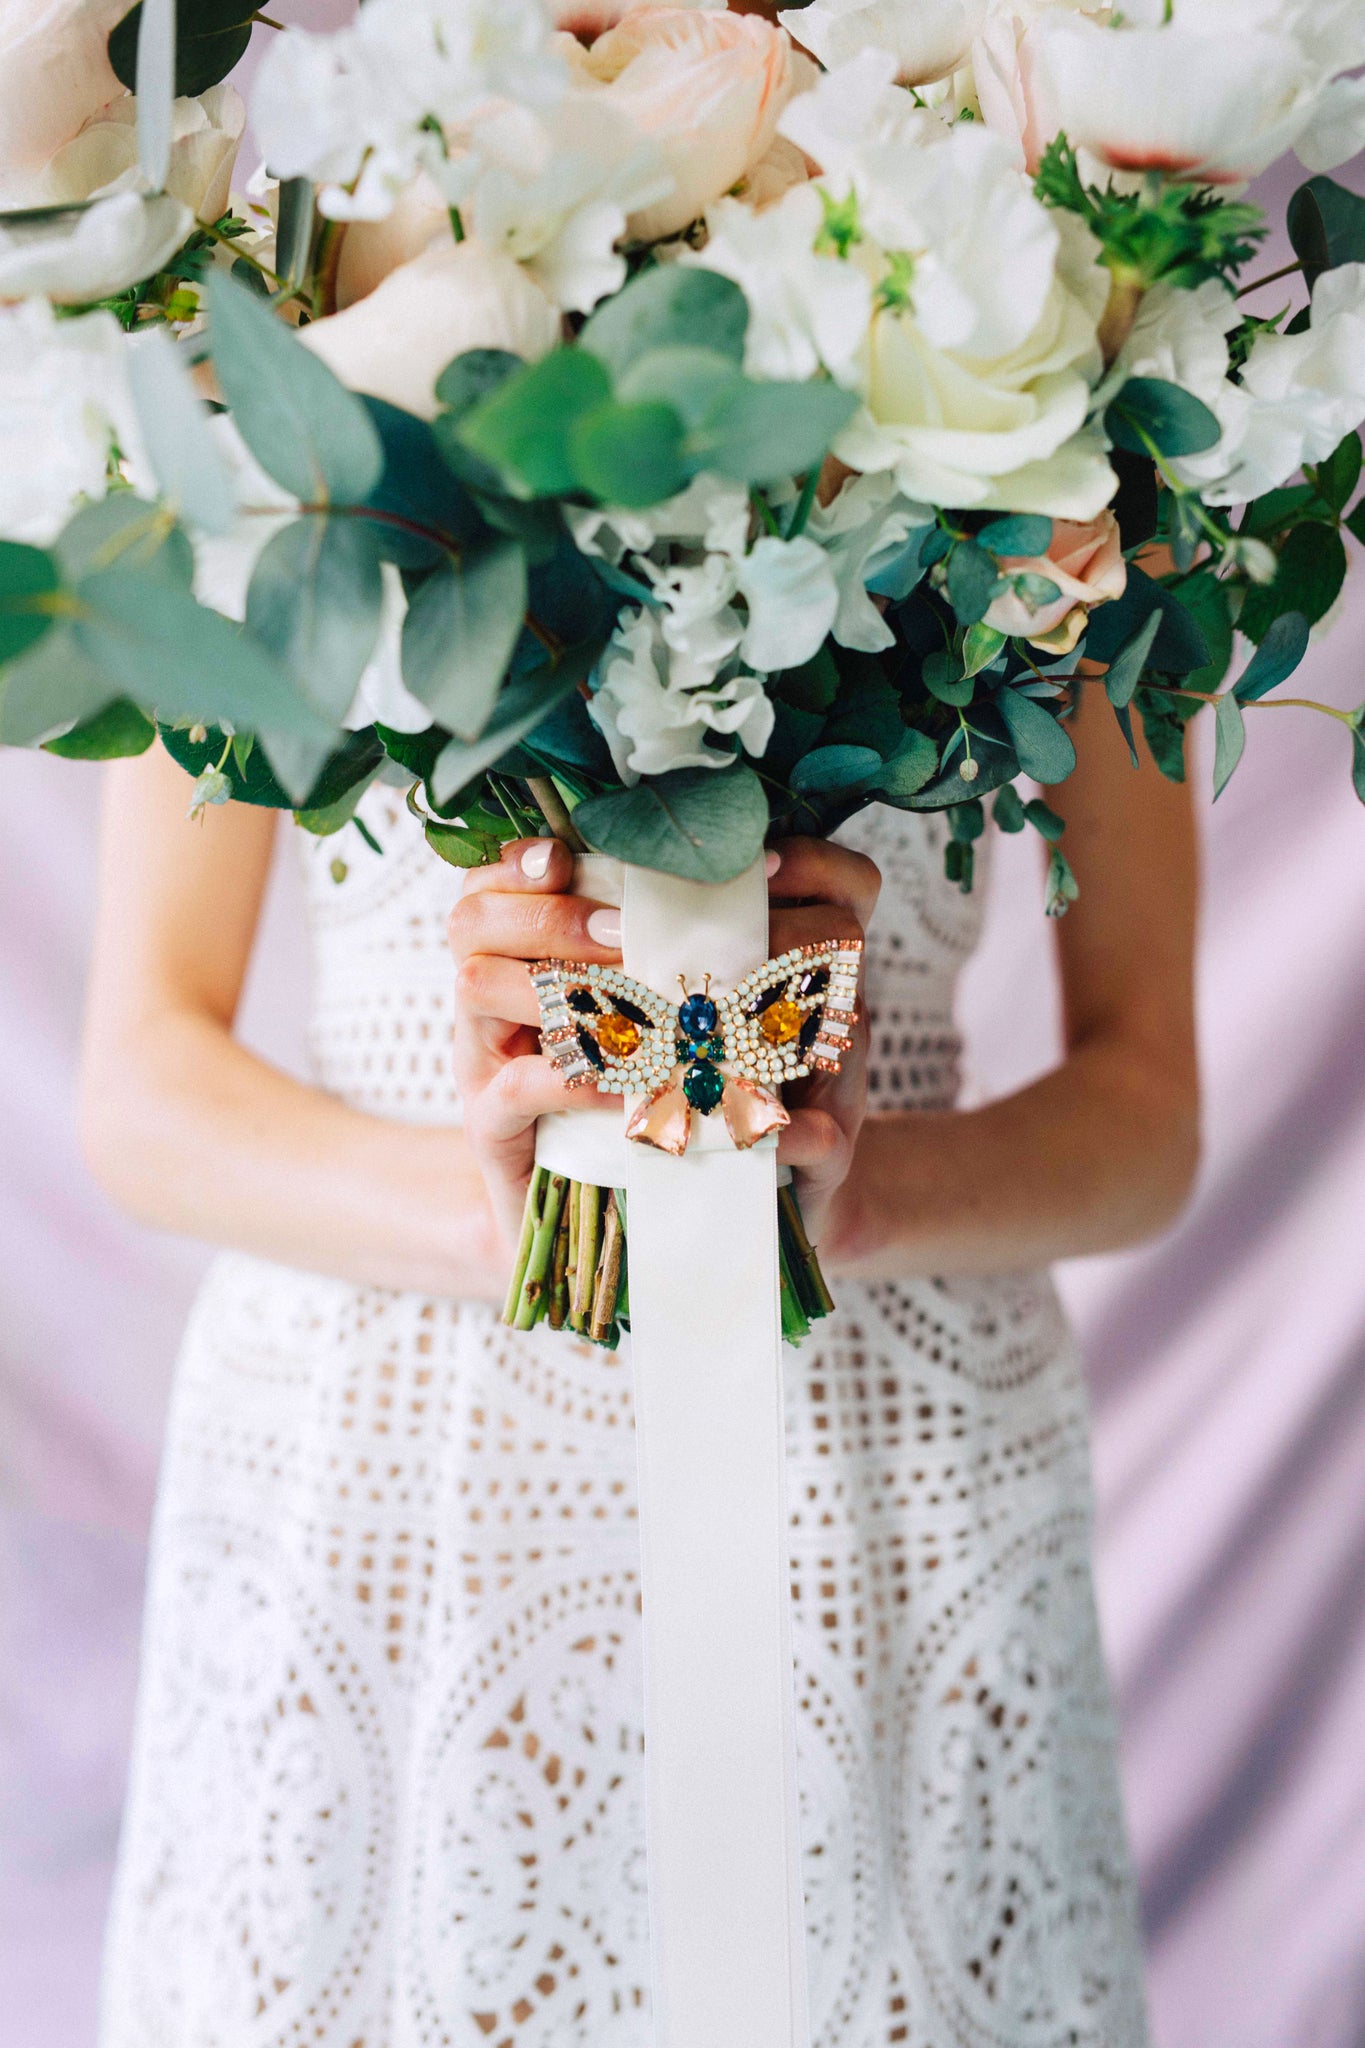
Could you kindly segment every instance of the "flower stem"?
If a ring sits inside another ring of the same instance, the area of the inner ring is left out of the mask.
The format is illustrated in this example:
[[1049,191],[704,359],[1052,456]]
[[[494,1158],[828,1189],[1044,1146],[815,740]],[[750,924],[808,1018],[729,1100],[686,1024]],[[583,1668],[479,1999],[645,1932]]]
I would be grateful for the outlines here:
[[544,1174],[544,1169],[536,1169],[543,1176],[538,1187],[539,1201],[533,1220],[532,1238],[519,1290],[519,1297],[511,1327],[521,1330],[531,1329],[544,1313],[548,1303],[548,1279],[554,1252],[560,1213],[568,1183],[562,1175]]
[[607,1192],[601,1254],[590,1320],[589,1334],[594,1342],[603,1343],[607,1341],[615,1323],[624,1248],[624,1233],[614,1191]]

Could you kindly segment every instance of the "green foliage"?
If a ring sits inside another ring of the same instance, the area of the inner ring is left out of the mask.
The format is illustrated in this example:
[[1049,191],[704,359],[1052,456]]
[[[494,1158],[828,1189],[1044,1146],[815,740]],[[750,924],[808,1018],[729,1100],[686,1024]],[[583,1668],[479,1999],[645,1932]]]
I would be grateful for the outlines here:
[[156,724],[127,698],[119,697],[60,737],[44,743],[44,750],[64,758],[101,761],[140,755],[148,749],[156,738]]
[[1245,730],[1241,707],[1236,695],[1225,691],[1215,699],[1215,733],[1214,800],[1220,796],[1241,759],[1245,746]]
[[999,830],[1008,834],[1016,834],[1024,830],[1027,822],[1023,802],[1012,784],[1005,784],[997,792],[992,808],[993,821]]
[[1146,687],[1139,689],[1134,701],[1141,717],[1145,739],[1155,765],[1166,779],[1178,784],[1185,782],[1185,727],[1194,707],[1187,711],[1166,693]]
[[61,581],[57,563],[46,551],[23,543],[0,540],[0,663],[12,660],[37,643],[53,624],[53,603]]
[[684,488],[691,474],[683,452],[683,420],[673,406],[660,400],[643,399],[632,402],[609,401],[575,421],[569,437],[576,482],[600,501],[627,507],[646,507],[669,499]]
[[161,330],[152,329],[127,351],[128,375],[149,461],[163,498],[177,512],[210,534],[223,534],[231,525],[235,512],[233,488],[217,444],[208,429],[206,409],[194,389],[182,350]]
[[777,696],[786,703],[799,709],[812,712],[825,712],[833,703],[839,690],[840,676],[833,656],[827,644],[808,662],[798,668],[786,671],[772,680],[772,686]]
[[1365,731],[1362,731],[1361,714],[1357,713],[1356,722],[1352,730],[1353,749],[1352,766],[1352,777],[1354,790],[1361,802],[1365,804]]
[[562,346],[535,363],[521,367],[465,412],[455,429],[457,441],[498,473],[507,489],[521,497],[565,495],[577,488],[578,480],[571,451],[571,432],[576,423],[612,398],[610,377],[597,357],[584,349]]
[[1079,886],[1070,865],[1059,847],[1054,846],[1050,855],[1045,887],[1045,914],[1051,918],[1060,918],[1066,914],[1070,906],[1079,897]]
[[[466,488],[443,458],[433,425],[382,400],[367,396],[362,400],[379,434],[383,455],[383,471],[364,503],[380,516],[370,525],[374,540],[383,558],[408,571],[434,568],[456,544],[477,538],[485,532],[485,523]],[[434,538],[407,530],[414,526],[425,528]]]
[[1189,392],[1165,380],[1148,377],[1129,377],[1105,411],[1105,428],[1115,445],[1129,452],[1174,458],[1194,454],[1213,447],[1221,437],[1221,425],[1211,410]]
[[689,434],[687,451],[694,470],[707,469],[749,484],[764,485],[802,474],[821,461],[830,442],[858,408],[856,395],[830,383],[758,382],[736,377],[728,393],[709,411],[705,423]]
[[1125,708],[1131,701],[1147,663],[1162,621],[1161,609],[1154,607],[1128,640],[1121,645],[1110,660],[1104,681],[1107,696],[1116,709]]
[[414,591],[402,629],[402,669],[407,688],[432,711],[434,720],[462,740],[474,741],[490,721],[507,666],[522,629],[527,602],[526,554],[516,541],[496,536],[480,547],[469,547],[458,560],[446,560]]
[[1301,613],[1289,612],[1277,617],[1267,629],[1258,649],[1234,687],[1233,695],[1242,704],[1258,701],[1281,683],[1298,667],[1307,651],[1310,637],[1308,622]]
[[1303,266],[1310,289],[1323,272],[1347,262],[1365,261],[1365,199],[1321,174],[1310,179],[1294,193],[1288,209],[1287,222],[1291,243]]
[[1160,612],[1161,622],[1149,656],[1150,667],[1163,674],[1186,674],[1203,666],[1210,658],[1210,648],[1196,619],[1173,592],[1150,578],[1136,564],[1129,564],[1125,593],[1093,611],[1086,634],[1085,656],[1096,661],[1109,662],[1155,608]]
[[1023,772],[1040,783],[1049,784],[1064,780],[1076,766],[1076,754],[1071,738],[1057,719],[1034,700],[1009,687],[1004,687],[998,692],[997,703]]
[[745,871],[761,853],[768,824],[768,802],[761,782],[750,768],[739,762],[717,771],[700,768],[680,770],[581,802],[574,812],[575,824],[591,847],[634,864],[676,874],[691,880],[719,884]]
[[[245,53],[251,37],[259,0],[176,0],[176,61],[175,88],[177,96],[197,97],[226,78]],[[142,12],[140,1],[118,22],[108,37],[108,55],[114,74],[129,91],[135,90],[137,50]]]
[[882,756],[873,748],[855,744],[837,743],[817,747],[802,757],[796,764],[791,775],[791,787],[799,793],[827,793],[866,786],[872,778],[879,777],[883,768]]
[[1278,570],[1272,583],[1249,589],[1238,619],[1239,628],[1248,638],[1260,643],[1274,620],[1289,612],[1301,613],[1311,626],[1324,616],[1341,591],[1347,568],[1345,549],[1337,526],[1310,520],[1292,527],[1278,549]]
[[896,751],[883,763],[874,785],[877,794],[887,801],[896,804],[912,798],[924,789],[934,776],[938,766],[938,752],[932,740],[923,732],[909,729],[905,733]]
[[1022,817],[1050,844],[1059,843],[1065,831],[1065,821],[1041,798],[1035,798],[1022,805]]
[[446,743],[429,776],[434,797],[442,806],[527,738],[567,695],[575,691],[590,673],[600,653],[601,642],[569,649],[556,659],[549,659],[505,684],[490,720],[478,738],[470,743],[454,737]]
[[1031,557],[1045,555],[1052,539],[1053,523],[1049,517],[1035,514],[1010,514],[992,520],[978,531],[974,538],[978,545],[997,557]]
[[995,662],[1006,645],[1006,635],[982,622],[969,626],[963,637],[962,652],[963,674],[971,679]]
[[221,386],[241,434],[261,467],[283,487],[306,504],[362,504],[379,484],[385,465],[380,435],[363,400],[348,390],[269,308],[227,278],[215,274],[208,282],[211,351]]
[[960,623],[969,626],[981,620],[1000,587],[1001,581],[993,557],[973,539],[955,545],[947,559],[947,588],[949,600]]
[[[161,724],[159,736],[168,754],[196,780],[222,760],[232,799],[252,806],[283,810],[296,808],[295,799],[279,784],[259,746],[247,752],[229,746],[222,730],[211,725],[206,729]],[[383,761],[384,751],[373,730],[346,734],[324,764],[297,808],[311,812],[328,810],[359,784],[363,788]]]
[[1074,213],[1086,223],[1101,244],[1103,262],[1122,280],[1146,287],[1162,279],[1189,289],[1210,278],[1230,279],[1248,261],[1267,232],[1259,207],[1221,198],[1212,191],[1173,181],[1165,182],[1155,197],[1148,191],[1128,193],[1085,183],[1075,152],[1065,135],[1058,135],[1046,149],[1035,180],[1035,192],[1045,204]]
[[1198,693],[1211,695],[1223,681],[1231,662],[1233,650],[1233,623],[1230,605],[1231,586],[1208,568],[1203,567],[1180,580],[1175,589],[1180,605],[1194,619],[1208,650],[1208,660],[1184,675],[1184,687]]
[[297,289],[308,275],[316,220],[315,189],[310,179],[296,177],[282,180],[278,188],[276,245],[273,260],[275,273],[285,286]]
[[705,346],[736,365],[742,364],[749,316],[745,295],[737,283],[714,272],[669,264],[645,270],[615,296],[602,301],[581,330],[580,345],[602,361],[614,377],[620,377],[649,352],[704,342]]
[[383,594],[379,556],[372,528],[359,518],[314,514],[294,521],[274,534],[256,563],[246,598],[247,630],[288,669],[311,705],[332,725],[341,724],[378,639]]
[[936,699],[955,708],[962,708],[970,703],[975,693],[973,679],[963,674],[961,657],[949,648],[929,654],[923,662],[922,679],[927,690]]
[[1365,453],[1359,431],[1352,431],[1346,435],[1333,452],[1323,463],[1307,471],[1320,498],[1335,514],[1341,514],[1352,497],[1359,482]]

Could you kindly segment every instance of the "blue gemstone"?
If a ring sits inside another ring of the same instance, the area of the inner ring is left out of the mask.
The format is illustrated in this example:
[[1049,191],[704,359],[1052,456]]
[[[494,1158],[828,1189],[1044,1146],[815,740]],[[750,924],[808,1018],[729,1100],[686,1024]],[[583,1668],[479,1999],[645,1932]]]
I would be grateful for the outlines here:
[[701,994],[693,994],[686,998],[679,1010],[679,1025],[686,1038],[695,1042],[706,1040],[714,1033],[718,1022],[717,1006],[709,997]]

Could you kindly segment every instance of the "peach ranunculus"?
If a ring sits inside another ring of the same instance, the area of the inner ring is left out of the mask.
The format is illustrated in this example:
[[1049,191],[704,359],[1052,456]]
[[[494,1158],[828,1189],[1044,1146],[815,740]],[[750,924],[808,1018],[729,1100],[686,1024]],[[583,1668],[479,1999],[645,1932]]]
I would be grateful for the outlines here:
[[1031,645],[1060,656],[1072,651],[1083,634],[1091,609],[1122,596],[1127,583],[1118,522],[1108,508],[1086,523],[1056,519],[1047,553],[1034,557],[1002,558],[1001,574],[1015,578],[1026,573],[1046,579],[1057,588],[1058,596],[1034,607],[1013,589],[994,600],[984,622],[1001,633],[1025,637]]
[[629,232],[638,239],[655,240],[680,232],[767,155],[796,79],[795,54],[787,34],[760,18],[701,8],[638,6],[592,44],[578,70],[583,82],[596,81],[610,100],[659,151],[675,183],[671,195],[630,216]]
[[523,268],[510,258],[472,241],[450,243],[435,245],[391,272],[368,295],[345,310],[301,328],[299,337],[350,388],[380,398],[429,420],[439,411],[434,385],[442,370],[458,355],[474,348],[500,348],[533,361],[548,352],[560,338],[560,314]]
[[663,4],[690,6],[702,11],[724,10],[727,0],[548,0],[548,10],[555,27],[588,42],[615,26],[629,13],[639,7]]
[[[229,211],[232,174],[246,122],[246,107],[236,90],[224,82],[197,98],[181,97],[174,102],[171,154],[165,189],[202,220],[212,223]],[[33,183],[29,204],[76,204],[136,173],[138,154],[136,99],[125,93],[93,114],[73,137],[58,150]]]
[[107,36],[127,10],[127,0],[0,0],[0,209],[26,205],[28,189],[56,153],[75,136],[90,117],[124,91],[107,57]]

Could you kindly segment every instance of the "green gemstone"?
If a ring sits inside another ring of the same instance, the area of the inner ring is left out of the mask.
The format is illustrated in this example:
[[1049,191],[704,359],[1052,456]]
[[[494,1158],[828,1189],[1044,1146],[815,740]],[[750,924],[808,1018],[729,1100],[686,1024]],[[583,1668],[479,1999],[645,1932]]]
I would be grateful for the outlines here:
[[709,1060],[697,1059],[689,1065],[683,1077],[683,1091],[688,1104],[707,1115],[718,1106],[722,1098],[725,1084],[723,1075]]

